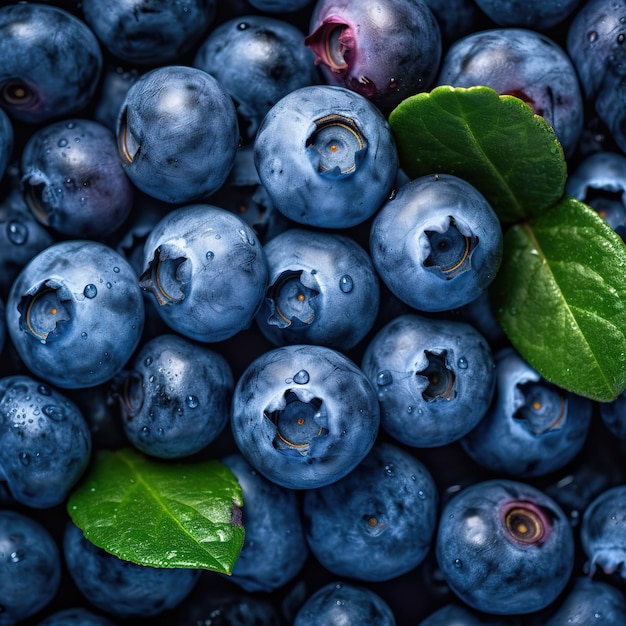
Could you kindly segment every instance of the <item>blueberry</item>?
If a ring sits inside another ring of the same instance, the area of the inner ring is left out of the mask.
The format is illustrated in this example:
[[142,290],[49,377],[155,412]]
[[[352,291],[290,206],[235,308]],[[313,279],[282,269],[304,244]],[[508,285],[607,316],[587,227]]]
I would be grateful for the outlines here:
[[259,308],[267,286],[268,270],[264,252],[253,230],[237,216],[223,209],[211,205],[193,204],[171,211],[154,227],[145,244],[141,287],[154,296],[154,302],[162,318],[172,329],[189,338],[205,342],[222,341],[250,326]]
[[63,552],[67,568],[74,583],[85,598],[95,607],[108,614],[120,619],[153,617],[178,605],[190,593],[197,582],[201,570],[172,568],[162,568],[139,565],[119,558],[97,547],[85,538],[81,530],[68,520],[63,537]]
[[495,389],[495,377],[493,355],[484,337],[470,325],[463,322],[432,319],[414,313],[408,313],[397,317],[380,329],[366,348],[361,365],[363,371],[377,390],[381,409],[381,424],[384,430],[399,442],[416,447],[432,447],[445,445],[459,439],[478,424],[488,409]]
[[611,433],[622,440],[626,440],[626,392],[622,392],[616,399],[609,403],[603,403],[599,404],[599,412],[601,420]]
[[378,109],[364,97],[345,88],[322,85],[314,85],[294,90],[282,98],[270,109],[257,133],[254,144],[254,158],[260,179],[276,208],[287,217],[297,223],[325,228],[345,228],[362,223],[377,211],[393,189],[398,169],[398,155],[389,125]]
[[316,590],[313,594],[309,596],[296,615],[293,626],[321,626],[325,624],[370,624],[378,626],[396,626],[395,616],[387,603],[375,592],[368,588],[351,583],[337,582],[331,582]]
[[132,367],[125,372],[120,385],[120,404],[124,431],[132,444],[144,453],[163,458],[177,458],[191,455],[203,449],[220,434],[228,422],[230,403],[234,382],[230,367],[224,357],[214,351],[179,336],[167,334],[158,336],[145,343],[136,356]]
[[72,119],[50,124],[40,129],[31,136],[23,149],[21,158],[22,182],[27,203],[37,219],[57,232],[71,237],[99,239],[109,234],[122,225],[130,213],[133,200],[133,188],[125,173],[118,155],[115,137],[111,131],[93,120]]
[[269,268],[269,286],[256,320],[261,331],[274,345],[301,344],[317,344],[347,351],[357,345],[373,327],[379,308],[379,282],[369,255],[352,238],[334,233],[325,233],[296,228],[292,228],[278,234],[264,246]]
[[35,256],[21,272],[13,284],[6,305],[8,331],[17,352],[34,376],[59,387],[76,388],[95,386],[109,380],[123,368],[137,346],[143,329],[144,319],[144,304],[135,273],[127,262],[111,248],[101,243],[92,241],[71,240],[51,245]]
[[300,514],[299,500],[295,492],[279,486],[263,477],[238,453],[232,453],[221,460],[235,475],[241,487],[245,504],[242,510],[245,539],[242,549],[233,569],[231,580],[248,592],[270,592],[280,588],[296,577],[303,567],[309,554]]
[[502,616],[497,617],[477,612],[462,604],[448,603],[430,614],[423,620],[419,622],[418,626],[515,626],[518,622],[512,618],[509,620]]
[[54,389],[27,376],[14,375],[0,379],[0,470],[13,497],[19,502],[34,508],[48,508],[62,503],[85,470],[91,455],[91,435],[88,424],[77,406],[69,399]]
[[573,569],[574,545],[573,533],[567,518],[558,505],[544,493],[532,485],[504,479],[493,479],[475,483],[463,489],[446,503],[441,513],[435,546],[437,561],[446,580],[458,597],[471,607],[483,612],[501,615],[525,614],[541,610],[555,600],[566,586]]
[[497,386],[495,397],[482,420],[461,441],[464,450],[478,463],[498,474],[521,478],[528,478],[544,475],[562,468],[580,452],[585,442],[592,416],[592,401],[568,392],[548,382],[511,348],[500,349],[495,356]]
[[588,155],[578,163],[567,179],[565,190],[567,194],[592,206],[625,241],[626,239],[626,156],[616,152],[603,150]]
[[445,311],[467,304],[482,294],[494,279],[502,258],[502,230],[495,212],[479,191],[467,182],[453,175],[440,174],[420,177],[401,186],[397,193],[384,204],[374,219],[370,233],[370,246],[373,263],[384,283],[401,300],[413,308],[423,311]]
[[56,542],[46,527],[29,516],[15,511],[1,510],[0,518],[0,626],[10,626],[21,623],[51,603],[58,591],[61,581],[61,557]]
[[37,626],[114,626],[114,623],[109,619],[86,608],[78,607],[59,610],[47,616],[43,621],[39,622]]
[[85,20],[109,52],[118,58],[132,64],[163,65],[176,59],[194,47],[213,23],[216,10],[216,0],[178,0],[174,3],[167,0],[123,0],[112,3],[103,3],[97,0],[84,0],[81,5]]
[[441,33],[437,22],[427,3],[422,0],[385,0],[374,4],[360,0],[317,0],[310,18],[309,34],[305,42],[313,51],[327,83],[348,88],[371,100],[386,113],[406,97],[428,89],[434,83],[442,52]]
[[193,62],[194,66],[207,72],[215,77],[231,96],[236,104],[242,133],[250,140],[255,136],[259,125],[271,107],[294,89],[320,82],[312,52],[304,46],[304,34],[295,26],[284,20],[261,15],[244,15],[232,19],[214,28],[203,41],[196,53]]
[[329,571],[336,576],[366,581],[382,581],[391,579],[413,570],[425,559],[434,537],[438,515],[438,494],[432,475],[418,459],[394,444],[379,441],[360,464],[346,476],[331,485],[305,491],[303,502],[303,512],[307,541],[315,557]]
[[40,123],[56,118],[70,116],[85,109],[91,101],[101,74],[103,62],[102,55],[96,36],[85,23],[64,9],[40,3],[15,3],[0,8],[0,56],[2,63],[0,70],[0,106],[14,118],[29,123]]
[[379,409],[375,392],[367,378],[352,361],[337,351],[323,346],[293,345],[270,350],[251,362],[236,384],[232,403],[231,424],[235,442],[245,458],[268,479],[286,488],[303,489],[319,487],[339,480],[357,466],[373,446],[379,428]]
[[541,116],[551,125],[567,156],[572,155],[582,131],[583,123],[583,100],[576,71],[570,58],[556,42],[544,34],[523,28],[496,28],[472,33],[454,42],[444,56],[437,81],[439,85],[451,85],[457,87],[469,87],[479,85],[490,87],[499,93],[513,95],[527,102],[536,114]]
[[587,626],[591,624],[602,624],[608,626],[622,626],[626,621],[626,600],[622,591],[608,583],[595,580],[589,577],[575,576],[561,598],[547,609],[536,616],[531,616],[530,626]]
[[160,67],[144,73],[129,89],[121,106],[117,124],[118,149],[127,175],[138,188],[156,198],[167,202],[180,204],[197,200],[214,192],[224,183],[233,165],[239,141],[239,131],[235,107],[232,99],[217,80],[202,70],[184,66],[173,65]]
[[249,4],[255,8],[268,13],[287,13],[299,10],[312,3],[312,0],[248,0]]
[[622,580],[626,580],[626,485],[621,484],[605,490],[593,499],[584,512],[581,524],[580,535],[583,551],[587,558],[585,569],[590,576],[595,575],[598,569],[608,575],[615,575]]

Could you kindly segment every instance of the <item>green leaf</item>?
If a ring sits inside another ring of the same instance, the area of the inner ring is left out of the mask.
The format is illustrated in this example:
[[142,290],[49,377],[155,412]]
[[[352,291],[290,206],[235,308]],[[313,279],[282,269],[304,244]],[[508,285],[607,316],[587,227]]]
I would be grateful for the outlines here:
[[566,198],[540,216],[511,228],[505,233],[503,262],[491,288],[492,304],[502,327],[521,356],[546,379],[572,392],[599,401],[613,401],[626,387],[626,247],[621,239],[593,209],[572,198]]
[[242,493],[238,481],[229,469],[220,462],[180,463],[152,460],[131,448],[115,452],[99,451],[95,456],[90,470],[70,496],[67,507],[70,517],[93,544],[125,560],[143,565],[166,567],[200,568],[230,574],[243,544],[244,530],[241,522]]
[[390,115],[389,122],[397,144],[401,167],[410,178],[439,173],[454,174],[475,186],[485,197],[503,223],[512,223],[539,213],[559,200],[563,194],[567,171],[563,150],[551,127],[524,102],[514,96],[500,96],[492,89],[485,87],[459,88],[440,86],[428,93],[422,93],[409,97],[397,106]]

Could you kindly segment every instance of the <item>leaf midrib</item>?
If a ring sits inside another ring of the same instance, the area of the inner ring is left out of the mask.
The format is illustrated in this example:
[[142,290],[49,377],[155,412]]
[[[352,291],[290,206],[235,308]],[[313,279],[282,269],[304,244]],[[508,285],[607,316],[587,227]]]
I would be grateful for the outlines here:
[[552,270],[548,259],[539,243],[534,231],[529,223],[525,222],[522,226],[527,234],[534,250],[536,250],[540,260],[545,268],[548,277],[558,290],[562,304],[568,316],[572,321],[577,329],[577,333],[582,340],[588,354],[596,365],[596,369],[600,374],[600,376],[604,383],[610,394],[613,395],[613,389],[591,345],[582,331],[577,318],[572,308],[567,301],[556,277]]

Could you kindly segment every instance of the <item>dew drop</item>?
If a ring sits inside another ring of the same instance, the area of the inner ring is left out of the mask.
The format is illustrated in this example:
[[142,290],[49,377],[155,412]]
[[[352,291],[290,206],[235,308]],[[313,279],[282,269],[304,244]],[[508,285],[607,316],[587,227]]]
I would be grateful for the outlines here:
[[617,42],[619,45],[623,44],[626,39],[626,35],[624,33],[620,33],[617,37]]
[[37,391],[42,395],[47,396],[51,395],[51,393],[50,388],[45,385],[42,384],[38,386]]
[[352,291],[353,287],[353,280],[351,276],[346,274],[341,277],[339,282],[340,290],[344,293],[348,293]]
[[150,383],[154,382],[155,378],[154,375],[152,375],[149,377],[149,381]]
[[93,299],[97,294],[97,287],[93,284],[89,284],[87,285],[86,285],[83,291],[84,296],[89,299]]
[[84,339],[86,339],[88,335],[86,332],[82,332],[81,334],[81,338]]
[[467,369],[468,365],[468,364],[467,360],[463,357],[462,357],[458,359],[457,365],[459,368],[460,369]]
[[237,24],[237,29],[240,30],[245,30],[248,28],[248,24],[245,22],[241,22]]
[[28,236],[28,227],[20,221],[15,220],[11,220],[7,226],[7,235],[9,240],[15,245],[22,245],[27,242]]
[[602,614],[599,612],[595,612],[594,614],[594,618],[596,619],[600,619],[602,618]]
[[65,420],[67,416],[65,410],[61,406],[55,405],[45,405],[42,409],[43,413],[48,417],[54,421],[60,422]]
[[221,240],[221,233],[220,235],[219,233],[215,235],[215,239],[219,240],[220,238]]
[[12,552],[9,557],[11,562],[13,563],[17,563],[21,561],[25,556],[25,554],[23,550],[18,549],[18,550]]
[[152,357],[149,356],[144,359],[144,364],[145,366],[149,366],[151,365],[153,361]]
[[186,403],[189,408],[194,409],[198,407],[199,405],[199,399],[194,395],[188,395],[186,398]]
[[112,284],[111,282],[107,282],[106,285],[106,286],[109,290],[110,288],[111,290]]
[[114,273],[118,273],[120,272],[120,268],[116,266],[117,267],[113,267],[113,271]]
[[206,259],[210,261],[214,259],[214,255],[215,256],[213,251],[207,251],[205,257],[206,255]]
[[150,435],[150,431],[149,427],[145,426],[141,428],[141,435],[146,437]]
[[58,146],[61,147],[66,147],[68,144],[68,140],[64,138],[58,141]]
[[290,378],[286,378],[285,380],[285,384],[289,385],[290,384],[294,381]]
[[293,382],[297,384],[305,384],[309,382],[310,378],[309,374],[306,370],[302,369],[295,374],[293,378]]
[[407,408],[407,412],[410,414],[412,413],[413,409],[413,407],[409,405]]
[[598,38],[598,33],[595,31],[590,31],[587,35],[588,40],[590,43],[594,43]]
[[454,559],[454,566],[458,568],[462,568],[463,564],[462,560],[458,558],[456,559]]
[[[417,495],[419,499],[424,500],[426,499],[426,495],[424,491],[423,490],[419,490],[417,494]],[[414,478],[416,477],[412,476],[413,479],[416,479]]]
[[387,464],[384,469],[386,474],[389,476],[391,476],[395,475],[395,467],[392,465],[394,464]]
[[25,452],[23,452],[19,454],[20,463],[21,462],[24,466],[28,466],[31,460],[31,458],[29,454]]
[[376,381],[379,386],[385,386],[390,384],[394,381],[391,372],[388,370],[384,370],[379,372],[377,376]]

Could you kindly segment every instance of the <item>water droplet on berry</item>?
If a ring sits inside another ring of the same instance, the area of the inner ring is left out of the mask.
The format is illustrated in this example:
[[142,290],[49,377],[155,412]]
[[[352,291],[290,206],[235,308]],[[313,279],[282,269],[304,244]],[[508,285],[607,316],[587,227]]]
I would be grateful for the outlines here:
[[187,405],[190,409],[194,409],[198,407],[199,405],[199,399],[194,395],[188,395],[186,399],[186,403]]
[[51,394],[50,388],[43,384],[38,386],[37,390],[41,395],[48,396]]
[[10,554],[10,561],[13,563],[17,563],[21,561],[24,558],[25,554],[23,550],[18,549]]
[[207,251],[205,257],[206,255],[206,259],[210,261],[214,259],[214,255],[215,256],[213,251]]
[[341,277],[339,282],[340,290],[344,293],[350,293],[353,289],[353,280],[351,276],[346,274]]
[[393,464],[387,464],[384,469],[385,469],[385,473],[389,476],[391,476],[395,475],[395,466],[394,468]]
[[113,271],[114,273],[118,273],[120,272],[120,268],[116,266],[117,267],[113,267]]
[[82,332],[81,334],[81,338],[84,339],[85,339],[89,336],[88,335],[86,332]]
[[588,40],[590,43],[594,43],[598,38],[598,33],[595,31],[590,31],[587,35]]
[[68,144],[68,140],[66,139],[60,139],[58,142],[58,146],[61,147],[66,147]]
[[309,382],[310,378],[309,373],[305,370],[304,369],[299,371],[294,375],[293,380],[296,384],[305,384]]
[[42,408],[43,413],[48,417],[54,421],[60,422],[65,420],[67,416],[64,409],[62,407],[55,405],[47,405]]
[[462,568],[463,564],[462,560],[457,558],[457,559],[454,560],[454,563],[455,567],[460,568]]
[[83,291],[84,296],[89,299],[93,299],[97,294],[97,287],[93,284],[89,284],[87,285],[86,285]]
[[19,454],[19,456],[20,462],[25,466],[29,465],[31,458],[29,454],[25,452],[23,452]]
[[152,357],[149,356],[144,359],[144,364],[145,366],[149,366],[151,365],[153,361]]
[[[419,499],[424,500],[426,499],[426,495],[424,491],[423,490],[419,490],[417,495]],[[413,476],[412,478],[414,478]]]
[[141,428],[141,435],[144,436],[148,436],[150,435],[150,431],[149,427],[145,426]]
[[110,289],[112,288],[112,284],[111,282],[107,282],[106,285],[107,288]]
[[468,365],[468,364],[467,360],[463,357],[462,357],[458,359],[457,366],[461,369],[467,369]]
[[11,220],[7,226],[7,235],[9,240],[15,245],[23,245],[27,241],[28,237],[28,227],[20,221],[15,220]]
[[391,372],[388,370],[384,370],[379,372],[377,376],[376,381],[379,386],[385,386],[390,384],[394,381]]

